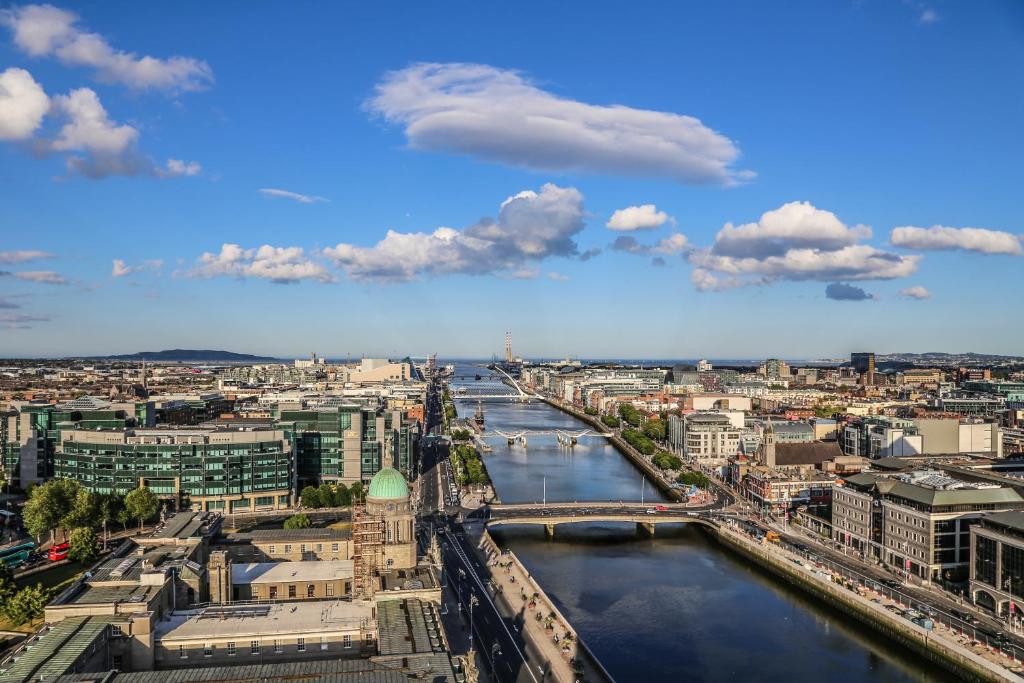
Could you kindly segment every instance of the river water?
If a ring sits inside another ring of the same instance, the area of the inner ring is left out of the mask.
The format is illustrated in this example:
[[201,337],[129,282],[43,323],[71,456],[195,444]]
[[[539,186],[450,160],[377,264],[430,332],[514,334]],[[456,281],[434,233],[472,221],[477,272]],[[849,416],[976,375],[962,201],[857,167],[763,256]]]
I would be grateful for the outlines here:
[[[835,612],[809,599],[718,546],[696,527],[659,525],[654,539],[637,535],[635,525],[593,524],[561,525],[550,542],[541,527],[501,527],[492,532],[498,543],[517,553],[618,683],[781,681],[847,682],[860,681],[950,681],[956,679]],[[586,424],[541,402],[483,401],[490,453],[485,456],[488,471],[503,502],[559,501],[662,499],[634,466],[600,437],[583,437],[573,450],[559,446],[553,436],[527,436],[527,444],[508,446],[506,438],[492,435],[496,428],[506,432],[560,429],[582,431]],[[492,379],[487,369],[458,365],[452,386],[476,387],[475,373],[482,374],[482,383]],[[471,416],[478,403],[468,400],[456,402],[460,416]]]

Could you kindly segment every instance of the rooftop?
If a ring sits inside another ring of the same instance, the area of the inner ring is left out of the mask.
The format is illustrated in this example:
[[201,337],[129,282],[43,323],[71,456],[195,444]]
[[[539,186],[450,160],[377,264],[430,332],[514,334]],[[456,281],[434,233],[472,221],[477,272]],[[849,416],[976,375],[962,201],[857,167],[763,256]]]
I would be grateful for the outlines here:
[[351,539],[351,528],[308,528],[304,529],[255,529],[248,532],[229,533],[225,538],[229,541],[236,542],[289,542],[318,541],[341,541]]
[[266,563],[239,563],[231,565],[232,580],[234,584],[264,583],[279,583],[342,580],[351,579],[354,575],[354,564],[352,560],[329,560],[321,561],[270,562]]
[[1024,533],[1024,511],[1009,511],[1007,512],[999,512],[988,515],[983,519],[986,526],[992,525],[1004,527],[1023,533]]
[[0,680],[5,682],[45,680],[50,680],[68,671],[81,654],[100,638],[109,623],[108,619],[96,617],[72,617],[59,622],[49,629],[42,632],[38,639],[27,647],[0,673]]
[[197,611],[177,612],[155,625],[156,640],[175,641],[191,641],[214,637],[218,638],[235,637],[241,639],[266,636],[303,636],[310,633],[321,633],[333,630],[350,631],[373,626],[374,602],[334,600],[280,603],[239,606],[216,606]]

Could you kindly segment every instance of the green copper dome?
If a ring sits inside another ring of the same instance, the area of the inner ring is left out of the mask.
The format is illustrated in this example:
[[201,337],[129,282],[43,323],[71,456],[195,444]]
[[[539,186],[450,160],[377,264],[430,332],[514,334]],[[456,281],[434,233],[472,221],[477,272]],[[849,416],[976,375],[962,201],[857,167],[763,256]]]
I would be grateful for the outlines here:
[[408,484],[402,474],[394,468],[384,467],[371,480],[367,496],[370,498],[387,499],[409,498]]

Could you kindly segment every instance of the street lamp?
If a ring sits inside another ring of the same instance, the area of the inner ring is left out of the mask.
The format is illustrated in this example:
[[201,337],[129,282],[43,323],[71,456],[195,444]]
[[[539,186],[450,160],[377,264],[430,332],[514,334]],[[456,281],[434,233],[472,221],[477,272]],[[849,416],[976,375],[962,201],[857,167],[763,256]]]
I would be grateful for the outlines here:
[[[470,606],[470,623],[469,646],[470,653],[473,653],[474,622],[473,618],[474,610],[473,608],[480,602],[475,595],[475,593],[471,593],[469,604]],[[492,672],[493,670],[493,661],[492,663]]]

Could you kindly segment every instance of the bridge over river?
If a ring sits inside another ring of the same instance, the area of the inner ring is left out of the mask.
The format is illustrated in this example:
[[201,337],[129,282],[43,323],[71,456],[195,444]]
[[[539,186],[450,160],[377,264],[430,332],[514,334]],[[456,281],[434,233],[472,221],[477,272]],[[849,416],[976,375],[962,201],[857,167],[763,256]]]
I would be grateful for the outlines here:
[[722,508],[719,501],[703,506],[668,503],[654,503],[650,504],[616,501],[607,502],[510,504],[490,505],[484,509],[485,524],[490,527],[505,525],[543,525],[549,536],[553,536],[556,525],[579,523],[610,522],[634,523],[641,529],[652,535],[657,524],[695,523],[713,527],[717,526],[716,513]]

